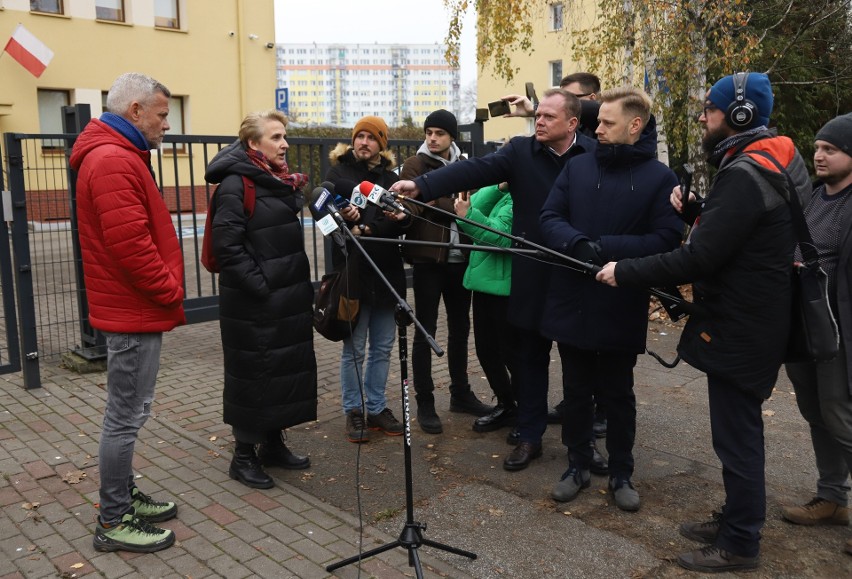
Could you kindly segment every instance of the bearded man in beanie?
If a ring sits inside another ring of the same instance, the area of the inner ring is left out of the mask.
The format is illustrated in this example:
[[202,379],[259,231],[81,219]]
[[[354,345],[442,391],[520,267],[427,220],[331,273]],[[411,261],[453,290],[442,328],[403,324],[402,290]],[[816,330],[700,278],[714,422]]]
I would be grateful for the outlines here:
[[[447,316],[450,411],[483,416],[490,413],[492,409],[480,401],[471,390],[467,372],[470,319],[471,292],[463,287],[463,279],[467,264],[467,257],[461,250],[417,245],[403,245],[403,256],[413,267],[413,286],[416,315],[430,335],[434,335],[437,329],[439,304],[442,298]],[[400,175],[402,179],[413,179],[430,171],[464,159],[457,145],[458,129],[456,117],[447,110],[439,109],[428,115],[424,123],[425,140],[415,155],[405,160]],[[432,351],[424,336],[417,332],[414,337],[412,355],[413,377],[417,410],[417,422],[425,433],[435,434],[442,433],[442,424],[435,407],[432,373]],[[405,239],[459,244],[460,240],[458,226],[453,218],[412,203],[405,203],[415,217]],[[452,214],[454,200],[448,196],[429,203]]]
[[[816,496],[805,505],[783,507],[782,518],[792,523],[804,525],[848,525],[849,476],[852,470],[852,351],[852,304],[849,297],[852,293],[852,156],[852,113],[847,113],[830,121],[817,132],[815,139],[814,168],[816,176],[821,182],[807,200],[802,201],[804,215],[819,256],[819,263],[828,276],[829,300],[840,327],[840,351],[834,360],[817,363],[788,363],[785,368],[794,388],[799,409],[809,425],[819,475]],[[852,555],[852,538],[846,542],[845,551]],[[795,259],[802,260],[798,250]]]
[[[612,286],[664,287],[692,282],[696,302],[703,311],[691,314],[677,349],[682,359],[707,374],[709,409],[713,447],[721,462],[726,501],[720,513],[707,522],[684,523],[679,530],[686,538],[710,544],[704,548],[680,554],[677,562],[687,569],[705,572],[724,572],[757,568],[759,564],[760,533],[765,521],[766,507],[764,434],[761,407],[772,391],[784,356],[790,324],[791,274],[795,241],[789,203],[791,193],[808,199],[811,188],[804,162],[790,139],[767,128],[773,104],[772,88],[766,74],[740,73],[722,78],[707,93],[703,111],[699,118],[703,128],[702,144],[711,165],[718,168],[707,197],[699,203],[692,194],[686,207],[682,205],[680,187],[675,187],[670,198],[675,210],[682,213],[690,225],[699,212],[700,216],[685,243],[673,252],[607,263],[596,278]],[[797,190],[791,192],[784,171],[792,178]],[[783,173],[767,155],[784,167]]]
[[[343,409],[346,415],[346,435],[349,442],[358,443],[369,441],[368,430],[379,430],[392,437],[403,434],[403,427],[387,406],[385,393],[391,354],[396,334],[395,315],[396,299],[360,253],[353,247],[348,250],[348,259],[358,259],[360,311],[358,321],[351,336],[343,340],[343,345],[340,371]],[[396,161],[392,152],[387,150],[388,130],[385,120],[374,116],[366,116],[359,120],[353,129],[351,146],[341,142],[330,154],[331,167],[325,180],[333,183],[338,194],[348,198],[353,188],[364,180],[387,189],[399,179],[394,172]],[[404,214],[387,212],[374,205],[368,205],[361,210],[352,205],[340,210],[355,236],[397,238],[406,230],[407,218]],[[406,284],[402,261],[397,245],[380,243],[364,243],[363,247],[399,295],[405,295]],[[342,266],[345,256],[336,247],[332,256],[335,266]]]

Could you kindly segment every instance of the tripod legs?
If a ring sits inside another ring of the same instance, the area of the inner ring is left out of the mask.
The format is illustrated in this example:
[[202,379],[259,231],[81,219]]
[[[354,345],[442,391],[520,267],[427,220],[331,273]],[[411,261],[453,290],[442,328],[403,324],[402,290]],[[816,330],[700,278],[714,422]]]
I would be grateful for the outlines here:
[[337,569],[355,562],[369,558],[397,547],[402,547],[408,549],[409,561],[409,566],[414,567],[417,579],[423,579],[422,569],[418,552],[419,547],[423,545],[435,548],[472,559],[477,559],[477,554],[423,538],[422,533],[427,525],[416,522],[406,522],[404,527],[398,539],[385,545],[366,551],[359,556],[354,556],[325,567],[327,572],[331,572]]

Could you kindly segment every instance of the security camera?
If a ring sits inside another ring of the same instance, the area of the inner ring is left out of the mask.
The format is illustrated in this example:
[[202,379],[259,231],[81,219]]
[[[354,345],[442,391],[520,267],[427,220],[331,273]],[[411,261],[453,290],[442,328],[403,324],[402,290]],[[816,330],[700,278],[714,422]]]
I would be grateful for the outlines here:
[[233,31],[229,31],[228,35],[229,37],[233,37],[235,36],[235,32]]
[[266,48],[271,49],[275,46],[273,42],[269,42],[266,44]]

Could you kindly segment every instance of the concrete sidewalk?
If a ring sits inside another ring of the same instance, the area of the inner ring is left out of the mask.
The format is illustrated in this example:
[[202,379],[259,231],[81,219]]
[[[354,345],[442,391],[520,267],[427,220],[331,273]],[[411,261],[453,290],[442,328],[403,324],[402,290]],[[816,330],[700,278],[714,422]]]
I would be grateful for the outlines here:
[[[229,479],[227,472],[233,443],[229,428],[221,422],[222,359],[217,322],[181,327],[165,336],[154,414],[141,433],[134,463],[142,490],[155,496],[173,496],[180,508],[177,519],[161,524],[176,531],[177,545],[150,555],[97,553],[92,546],[98,482],[97,450],[105,393],[105,373],[79,375],[49,363],[42,363],[43,389],[25,391],[19,374],[0,377],[0,551],[0,579],[7,577],[283,577],[328,577],[325,566],[358,553],[360,536],[365,550],[396,540],[405,523],[402,437],[376,437],[364,446],[345,442],[338,384],[339,345],[316,338],[320,391],[318,421],[289,431],[290,448],[311,454],[313,466],[305,471],[271,471],[278,484],[270,491],[255,491]],[[678,519],[707,516],[723,497],[718,465],[709,442],[702,374],[682,364],[671,371],[642,355],[636,374],[639,421],[636,451],[636,481],[644,503],[640,513],[619,513],[603,491],[606,479],[598,476],[574,503],[556,505],[548,493],[567,464],[557,428],[548,428],[544,456],[524,471],[509,474],[500,467],[508,448],[504,431],[482,435],[470,430],[471,417],[441,412],[446,432],[433,437],[412,426],[415,519],[428,523],[424,537],[479,554],[475,561],[423,545],[418,551],[426,577],[676,577],[689,575],[671,561],[678,552],[697,547],[677,534]],[[785,377],[765,409],[770,517],[766,525],[762,569],[751,577],[844,576],[852,575],[852,558],[841,553],[849,529],[800,529],[778,521],[780,503],[809,499],[816,477],[809,437]],[[335,573],[336,577],[414,577],[405,548],[395,548]],[[655,325],[648,342],[671,359],[678,329]],[[434,360],[439,411],[448,407],[446,361]],[[399,370],[395,357],[388,388],[391,409],[400,417]],[[471,352],[470,379],[484,400],[488,390]],[[556,360],[551,367],[551,400],[559,400],[560,369]]]

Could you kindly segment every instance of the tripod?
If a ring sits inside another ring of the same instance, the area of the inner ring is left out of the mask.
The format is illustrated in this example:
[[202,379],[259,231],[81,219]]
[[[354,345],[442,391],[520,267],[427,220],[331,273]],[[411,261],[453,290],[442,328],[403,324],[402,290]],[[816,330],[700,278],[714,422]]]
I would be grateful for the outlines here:
[[409,566],[414,567],[417,579],[422,579],[423,575],[418,550],[422,544],[472,559],[477,559],[477,554],[424,538],[423,533],[428,525],[414,520],[413,496],[413,479],[411,455],[411,437],[410,408],[408,395],[407,342],[407,333],[406,326],[412,322],[410,312],[398,305],[396,311],[395,320],[398,330],[398,345],[400,365],[403,420],[404,428],[404,449],[406,508],[406,521],[398,539],[384,545],[327,566],[326,571],[330,572],[347,565],[401,546],[408,550]]
[[426,539],[422,536],[426,528],[426,524],[415,521],[413,507],[413,478],[411,456],[411,437],[410,408],[408,396],[407,343],[407,326],[412,323],[423,333],[431,348],[440,356],[444,353],[434,340],[416,318],[411,308],[395,290],[392,285],[346,226],[341,223],[342,229],[380,280],[390,291],[397,301],[395,320],[398,331],[404,437],[405,484],[406,496],[406,521],[398,539],[390,543],[326,566],[326,571],[331,572],[337,569],[401,546],[408,550],[409,566],[414,567],[417,579],[422,579],[423,575],[418,550],[421,545],[429,546],[473,559],[477,558],[477,554]]

